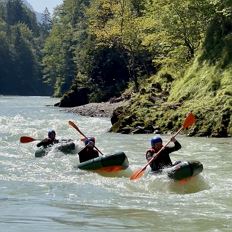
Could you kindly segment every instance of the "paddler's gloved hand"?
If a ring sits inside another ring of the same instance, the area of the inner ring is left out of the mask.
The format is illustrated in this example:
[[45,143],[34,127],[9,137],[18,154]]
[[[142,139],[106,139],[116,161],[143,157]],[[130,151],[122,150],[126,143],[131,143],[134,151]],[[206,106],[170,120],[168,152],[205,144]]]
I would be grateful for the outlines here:
[[173,136],[170,140],[174,143],[176,142],[175,136],[174,138]]

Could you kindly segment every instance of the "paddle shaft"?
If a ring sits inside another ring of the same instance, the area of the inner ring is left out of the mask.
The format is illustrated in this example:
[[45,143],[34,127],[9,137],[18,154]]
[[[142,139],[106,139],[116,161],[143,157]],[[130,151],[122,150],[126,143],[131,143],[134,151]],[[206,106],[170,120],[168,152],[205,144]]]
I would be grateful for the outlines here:
[[[86,137],[85,135],[76,125],[74,122],[70,121],[69,120],[69,125],[70,125],[74,128],[86,139],[88,139],[87,135]],[[99,153],[104,156],[104,155],[94,144],[94,146]]]

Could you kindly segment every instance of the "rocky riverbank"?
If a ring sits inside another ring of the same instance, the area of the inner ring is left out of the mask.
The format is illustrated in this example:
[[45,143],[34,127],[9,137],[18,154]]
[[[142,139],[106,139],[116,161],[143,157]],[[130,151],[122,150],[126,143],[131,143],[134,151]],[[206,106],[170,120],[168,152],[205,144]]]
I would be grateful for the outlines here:
[[[178,129],[183,121],[188,111],[184,112],[183,110],[183,115],[176,115],[176,108],[182,107],[175,104],[167,105],[167,103],[162,102],[158,102],[157,98],[158,99],[162,99],[157,97],[156,104],[160,106],[154,109],[154,106],[149,108],[146,104],[141,105],[137,105],[138,99],[130,101],[126,100],[118,102],[113,102],[91,103],[71,108],[66,108],[62,110],[83,116],[94,117],[105,117],[110,119],[112,124],[110,131],[117,132],[125,134],[129,134],[131,133],[136,134],[159,133],[169,133]],[[206,121],[203,117],[203,115],[198,112],[192,112],[197,116],[197,121],[196,125],[192,128],[188,130],[188,134],[192,136],[200,136],[223,137],[231,137],[228,128],[230,120],[231,112],[230,110],[224,112],[222,116],[221,125],[217,131],[207,131],[207,124],[201,124]],[[173,124],[177,122],[181,122],[176,126]],[[206,127],[206,130],[203,129]]]
[[64,110],[67,112],[71,112],[82,116],[97,117],[106,117],[111,118],[115,109],[119,108],[117,107],[125,106],[127,103],[127,101],[121,101],[119,102],[112,102],[92,103],[87,104],[79,106],[66,109]]

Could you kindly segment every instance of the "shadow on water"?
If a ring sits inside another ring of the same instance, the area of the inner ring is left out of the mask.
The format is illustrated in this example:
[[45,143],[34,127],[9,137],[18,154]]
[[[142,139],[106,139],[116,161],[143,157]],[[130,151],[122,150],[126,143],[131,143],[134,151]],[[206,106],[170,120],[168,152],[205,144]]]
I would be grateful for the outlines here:
[[132,174],[133,173],[131,168],[126,168],[128,169],[118,171],[116,172],[99,171],[96,171],[92,173],[97,173],[99,175],[105,177],[110,177],[114,178],[119,177],[117,178],[124,177],[129,178]]
[[208,183],[204,178],[203,176],[199,175],[200,176],[193,177],[187,180],[179,181],[170,181],[169,188],[170,192],[182,194],[188,194],[195,193],[209,189],[210,189],[210,187]]
[[151,189],[155,189],[155,191],[175,193],[178,194],[190,194],[200,192],[205,190],[210,189],[210,187],[207,181],[202,175],[198,175],[198,176],[193,177],[179,181],[175,181],[170,179],[166,176],[162,176],[156,177],[152,176],[152,180],[150,181],[149,188]]
[[164,175],[158,174],[160,175],[147,175],[138,180],[132,181],[127,186],[129,190],[129,191],[133,191],[135,193],[139,194],[145,191],[149,194],[169,193],[180,194],[191,194],[200,192],[211,188],[207,180],[208,179],[205,179],[203,175],[199,175],[191,178],[179,181],[176,181],[172,180],[165,175]]
[[[133,172],[130,168],[129,168],[121,172],[115,173],[95,173],[100,179],[100,176],[107,177],[112,177],[116,179],[122,177],[124,177],[122,181],[126,184],[128,192],[138,193],[139,194],[145,190],[149,193],[165,193],[186,194],[190,194],[200,192],[211,188],[209,184],[207,179],[202,175],[200,175],[179,181],[175,181],[169,178],[165,174],[153,175],[145,175],[141,178],[137,180],[133,180],[133,181],[129,179]],[[86,171],[81,171],[84,172]]]

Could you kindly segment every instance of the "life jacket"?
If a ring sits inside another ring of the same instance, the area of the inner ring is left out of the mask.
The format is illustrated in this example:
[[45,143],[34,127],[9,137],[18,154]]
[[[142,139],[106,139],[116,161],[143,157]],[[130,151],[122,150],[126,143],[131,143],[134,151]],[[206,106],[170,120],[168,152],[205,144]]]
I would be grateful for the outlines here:
[[[171,159],[170,159],[168,151],[164,149],[163,151],[162,149],[162,153],[163,154],[159,153],[160,155],[156,157],[156,156],[153,155],[157,153],[153,148],[151,148],[147,150],[146,154],[146,158],[148,162],[154,157],[155,157],[151,162],[149,165],[153,171],[157,171],[161,169],[166,166],[171,166],[172,164]],[[148,153],[150,153],[149,155],[148,157]]]

